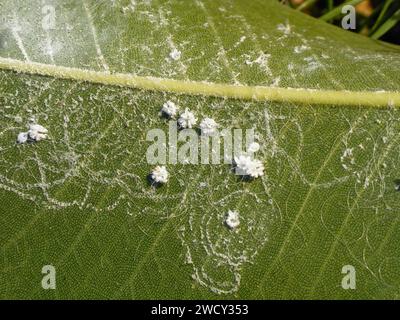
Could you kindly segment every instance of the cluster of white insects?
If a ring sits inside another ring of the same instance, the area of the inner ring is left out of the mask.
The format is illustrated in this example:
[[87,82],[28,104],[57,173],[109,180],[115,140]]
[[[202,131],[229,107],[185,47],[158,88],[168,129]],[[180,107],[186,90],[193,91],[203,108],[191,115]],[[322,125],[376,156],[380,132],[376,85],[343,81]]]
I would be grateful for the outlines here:
[[[264,166],[261,161],[253,158],[252,155],[260,149],[260,145],[255,141],[248,146],[248,152],[234,157],[234,163],[236,167],[236,172],[243,176],[247,176],[251,178],[257,178],[264,175]],[[186,108],[185,108],[184,112],[180,113],[177,119],[178,126],[182,129],[192,128],[197,125],[198,120],[193,112]],[[199,124],[200,131],[202,136],[212,136],[217,130],[218,124],[213,118],[206,117]],[[165,166],[157,166],[152,171],[150,175],[152,181],[158,184],[164,184],[168,182],[169,174]],[[173,119],[177,117],[179,112],[178,106],[173,101],[166,101],[161,108],[161,114],[169,119]],[[229,210],[225,218],[225,224],[230,229],[234,229],[238,227],[240,223],[239,220],[239,212]]]
[[[248,147],[248,152],[234,157],[234,164],[239,175],[248,176],[252,178],[256,178],[262,176],[264,173],[264,167],[261,161],[253,158],[252,155],[260,149],[258,142],[253,142]],[[170,119],[176,119],[178,125],[180,129],[190,129],[195,127],[198,121],[198,120],[194,113],[187,108],[179,114],[179,109],[175,103],[171,101],[168,101],[163,104],[161,111],[162,115]],[[48,138],[48,131],[45,127],[33,121],[29,126],[28,131],[19,133],[17,137],[17,143],[22,144],[29,142],[37,142]],[[169,173],[166,166],[156,166],[152,171],[150,175],[152,183],[157,184],[166,184],[169,179]],[[217,132],[218,124],[213,118],[206,117],[200,122],[199,126],[200,132],[202,136],[210,136]],[[236,229],[239,225],[239,212],[229,210],[225,218],[225,224],[230,229]]]

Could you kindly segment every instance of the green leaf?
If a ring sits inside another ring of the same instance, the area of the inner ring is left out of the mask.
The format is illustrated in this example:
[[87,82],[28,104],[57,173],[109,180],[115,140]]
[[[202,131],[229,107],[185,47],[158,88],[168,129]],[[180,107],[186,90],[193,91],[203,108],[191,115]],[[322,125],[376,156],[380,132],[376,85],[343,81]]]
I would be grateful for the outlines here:
[[[0,5],[0,126],[0,239],[1,253],[0,294],[2,298],[127,298],[203,298],[302,298],[325,299],[398,298],[400,291],[399,258],[399,160],[400,48],[344,31],[281,5],[275,1],[140,1],[51,1],[47,7],[43,1],[6,1]],[[160,107],[168,100],[193,111],[199,120],[210,116],[223,128],[255,129],[261,148],[255,156],[265,164],[264,176],[247,182],[233,174],[230,164],[166,164],[171,178],[168,183],[158,188],[150,185],[147,178],[153,167],[145,158],[151,142],[145,138],[151,128],[168,132],[168,122],[159,115]],[[17,133],[26,131],[30,119],[49,129],[49,139],[34,143],[16,144]],[[45,265],[54,265],[56,272],[56,290],[44,290],[41,285]],[[342,289],[343,266],[352,265],[356,272],[356,289]],[[237,210],[240,216],[240,228],[230,231],[223,223],[228,210]]]

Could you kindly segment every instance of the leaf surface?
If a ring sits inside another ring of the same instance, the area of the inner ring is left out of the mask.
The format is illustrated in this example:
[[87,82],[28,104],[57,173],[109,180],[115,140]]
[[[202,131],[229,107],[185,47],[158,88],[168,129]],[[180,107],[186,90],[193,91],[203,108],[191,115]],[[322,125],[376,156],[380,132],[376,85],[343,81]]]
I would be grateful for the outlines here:
[[[1,255],[0,292],[2,298],[197,298],[341,298],[398,298],[400,288],[399,209],[399,160],[400,48],[344,31],[285,7],[273,0],[245,1],[88,1],[51,1],[47,7],[40,1],[6,1],[0,5],[0,190]],[[265,176],[250,182],[238,179],[229,165],[168,165],[171,180],[159,189],[151,187],[146,178],[153,167],[146,159],[148,130],[158,128],[168,132],[168,122],[159,117],[159,109],[168,99],[194,111],[198,118],[212,117],[224,128],[254,128],[261,146],[256,156],[264,162]],[[15,140],[32,118],[49,130],[49,139],[38,143],[18,145]],[[57,290],[42,290],[41,283],[43,265],[54,265],[57,273]],[[342,268],[346,265],[355,266],[357,290],[344,290]],[[222,221],[229,210],[239,211],[241,224],[237,231],[228,230]]]

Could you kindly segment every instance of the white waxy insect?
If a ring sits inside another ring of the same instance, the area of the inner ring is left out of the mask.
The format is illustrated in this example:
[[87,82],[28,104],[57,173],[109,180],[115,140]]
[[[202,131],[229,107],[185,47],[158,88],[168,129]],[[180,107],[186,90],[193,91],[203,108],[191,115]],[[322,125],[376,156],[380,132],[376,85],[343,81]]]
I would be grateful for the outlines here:
[[39,141],[47,138],[47,136],[48,130],[42,126],[38,124],[31,124],[29,127],[28,135],[30,139],[34,140],[35,141]]
[[163,184],[168,182],[169,174],[165,166],[158,166],[154,168],[151,174],[151,178],[154,182],[159,183],[163,183]]
[[256,178],[264,175],[264,167],[263,163],[259,160],[255,159],[253,159],[250,166],[249,166],[247,170],[248,174],[249,175],[254,178]]
[[172,50],[169,55],[171,58],[172,59],[176,61],[180,59],[181,57],[181,51],[180,51],[175,48],[175,49]]
[[19,144],[23,144],[27,142],[28,138],[28,133],[26,132],[20,132],[17,137],[17,141]]
[[262,162],[247,155],[241,155],[237,157],[233,157],[236,165],[236,173],[243,176],[249,176],[253,178],[256,178],[264,175],[264,166]]
[[206,118],[202,120],[200,124],[201,134],[205,136],[209,136],[214,135],[217,131],[218,125],[213,118]]
[[170,118],[172,118],[176,116],[178,109],[175,103],[171,101],[168,101],[164,103],[161,109],[161,111],[162,113]]
[[240,224],[239,215],[240,214],[236,211],[229,210],[227,214],[225,220],[225,224],[229,227],[227,228],[233,229],[237,228]]
[[184,129],[187,128],[191,128],[197,123],[197,119],[191,111],[187,108],[185,110],[180,116],[178,120],[178,123],[180,127]]

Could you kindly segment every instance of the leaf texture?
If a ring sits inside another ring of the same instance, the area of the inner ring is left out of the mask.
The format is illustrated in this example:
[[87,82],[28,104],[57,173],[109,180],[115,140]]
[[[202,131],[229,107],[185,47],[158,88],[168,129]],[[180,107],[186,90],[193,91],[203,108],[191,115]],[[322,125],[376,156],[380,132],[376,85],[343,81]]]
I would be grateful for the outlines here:
[[[6,1],[0,5],[0,188],[1,254],[0,293],[2,298],[99,298],[116,299],[171,298],[204,299],[217,298],[292,299],[397,298],[400,292],[399,205],[399,123],[400,48],[344,31],[280,5],[275,0],[133,1],[51,1],[55,14],[54,25],[49,27],[51,10],[40,1]],[[156,127],[168,132],[168,123],[159,116],[160,108],[167,99],[173,101],[182,108],[189,107],[199,118],[212,117],[224,128],[254,128],[261,146],[258,156],[265,165],[265,176],[250,182],[238,179],[229,165],[169,165],[170,181],[160,189],[151,187],[146,178],[153,166],[146,162],[147,131]],[[18,132],[24,131],[31,118],[48,128],[49,139],[40,143],[19,145],[15,143]],[[57,290],[43,290],[41,284],[43,265],[54,265],[57,271]],[[354,266],[357,273],[357,290],[342,289],[342,268],[345,264]],[[233,232],[222,223],[228,210],[238,210],[241,218],[240,230]]]

